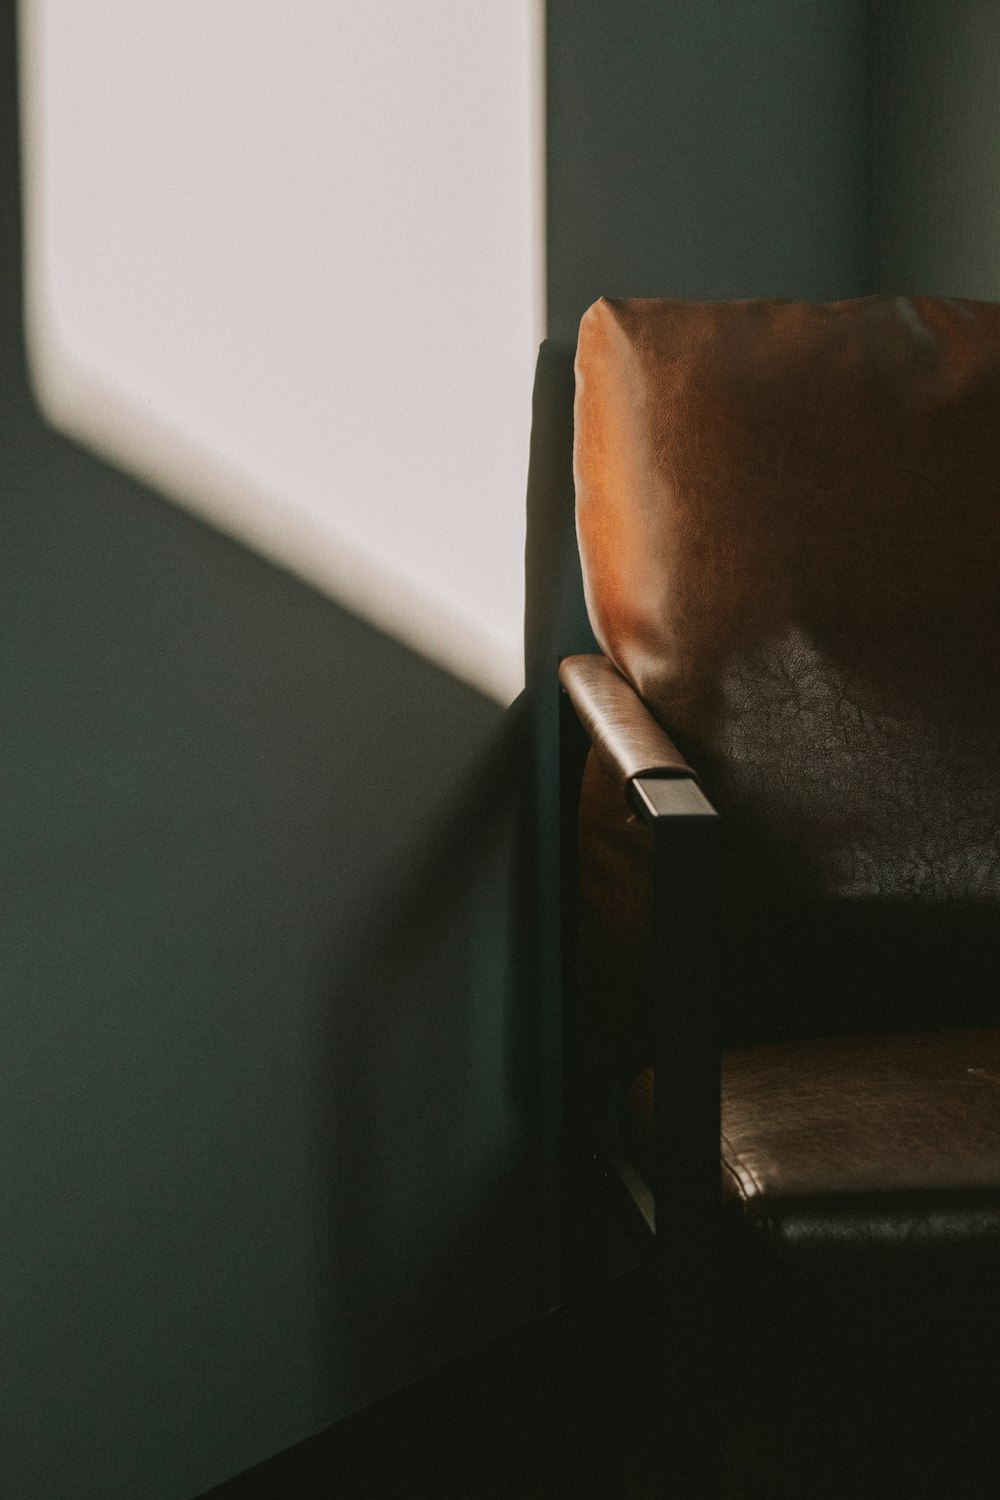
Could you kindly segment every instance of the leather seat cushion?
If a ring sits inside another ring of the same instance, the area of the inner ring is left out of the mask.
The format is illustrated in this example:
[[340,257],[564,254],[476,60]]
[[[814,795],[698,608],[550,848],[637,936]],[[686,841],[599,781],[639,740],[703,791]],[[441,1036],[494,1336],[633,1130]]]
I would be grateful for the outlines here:
[[[743,1233],[799,1257],[816,1251],[920,1261],[945,1246],[986,1253],[993,1268],[1000,1239],[1000,1029],[969,1030],[843,1038],[731,1049],[724,1054],[722,1074],[722,1182],[729,1222]],[[628,1127],[649,1168],[654,1078],[648,1069],[636,1078],[628,1098]]]

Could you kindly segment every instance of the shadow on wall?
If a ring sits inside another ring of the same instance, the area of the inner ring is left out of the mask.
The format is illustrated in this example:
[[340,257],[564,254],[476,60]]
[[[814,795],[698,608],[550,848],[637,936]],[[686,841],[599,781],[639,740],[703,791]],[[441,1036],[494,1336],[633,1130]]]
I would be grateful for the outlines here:
[[[321,1087],[323,1135],[314,1160],[333,1164],[317,1284],[330,1288],[331,1349],[356,1349],[353,1370],[365,1389],[386,1384],[386,1350],[415,1377],[469,1348],[470,1330],[479,1344],[509,1328],[513,1312],[537,1309],[544,1278],[539,1197],[537,1066],[540,1018],[525,1003],[526,936],[535,899],[523,835],[529,767],[526,707],[522,698],[474,765],[430,846],[396,880],[382,911],[357,949],[338,963],[326,1061],[338,1074],[337,1090]],[[353,1076],[343,1076],[342,1060],[350,1055]],[[331,1279],[330,1264],[348,1273]]]
[[533,1176],[534,1045],[512,885],[523,890],[514,831],[524,779],[524,719],[498,706],[42,426],[26,389],[21,334],[14,10],[2,16],[2,398],[0,622],[2,688],[0,842],[4,942],[0,948],[0,1186],[6,1229],[0,1240],[0,1374],[6,1394],[0,1466],[4,1500],[180,1500],[205,1490],[538,1309],[543,1293]]

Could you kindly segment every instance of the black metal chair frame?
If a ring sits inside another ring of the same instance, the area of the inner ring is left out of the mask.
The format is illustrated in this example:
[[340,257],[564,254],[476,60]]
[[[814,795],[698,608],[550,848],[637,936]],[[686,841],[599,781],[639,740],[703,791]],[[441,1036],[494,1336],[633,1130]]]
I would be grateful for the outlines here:
[[[653,884],[652,1059],[655,1070],[655,1183],[648,1183],[622,1150],[609,1107],[607,1132],[590,1147],[590,1165],[626,1203],[634,1227],[647,1243],[652,1264],[654,1344],[662,1350],[651,1394],[662,1429],[662,1462],[672,1484],[691,1496],[718,1493],[721,1248],[720,1115],[718,816],[691,773],[665,766],[627,779],[627,797],[652,834]],[[577,989],[577,824],[583,768],[592,741],[583,723],[599,723],[612,707],[592,693],[584,706],[567,673],[561,673],[559,752],[564,1044],[564,1121],[570,1218],[593,1190],[580,1144],[593,1136],[591,1102],[580,1085]],[[641,701],[621,678],[614,693],[620,711],[622,688],[630,694],[629,714],[663,736]]]

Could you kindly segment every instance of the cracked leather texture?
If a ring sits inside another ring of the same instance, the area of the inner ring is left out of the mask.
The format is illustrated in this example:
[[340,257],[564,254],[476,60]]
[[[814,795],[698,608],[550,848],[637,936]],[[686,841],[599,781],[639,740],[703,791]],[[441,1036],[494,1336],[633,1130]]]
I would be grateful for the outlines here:
[[[601,301],[584,316],[578,345],[574,462],[580,547],[588,609],[601,647],[686,755],[722,816],[728,945],[724,1029],[731,1044],[855,1031],[988,1024],[996,1019],[1000,950],[1000,408],[1000,308],[984,303],[880,296],[839,303]],[[635,869],[635,832],[619,814],[617,831],[593,771],[581,811],[581,845],[597,850],[588,899],[592,913],[613,886],[616,907],[632,906],[621,934],[642,932],[648,880]]]
[[[743,1226],[796,1254],[844,1250],[915,1255],[960,1242],[973,1246],[1000,1245],[1000,1029],[978,1029],[834,1039],[728,1050],[724,1057],[722,1081],[722,1188],[729,1207]],[[628,1106],[634,1140],[648,1167],[652,1129],[652,1077],[648,1069],[633,1084]]]

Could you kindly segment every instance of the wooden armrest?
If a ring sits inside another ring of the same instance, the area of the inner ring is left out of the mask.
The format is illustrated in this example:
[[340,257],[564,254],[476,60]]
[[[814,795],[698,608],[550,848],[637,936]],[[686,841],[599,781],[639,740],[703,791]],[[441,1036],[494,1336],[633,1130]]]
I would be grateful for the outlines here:
[[605,657],[600,655],[574,655],[562,660],[559,671],[560,680],[598,756],[610,774],[624,785],[638,777],[697,778],[696,773],[648,710],[629,683]]

